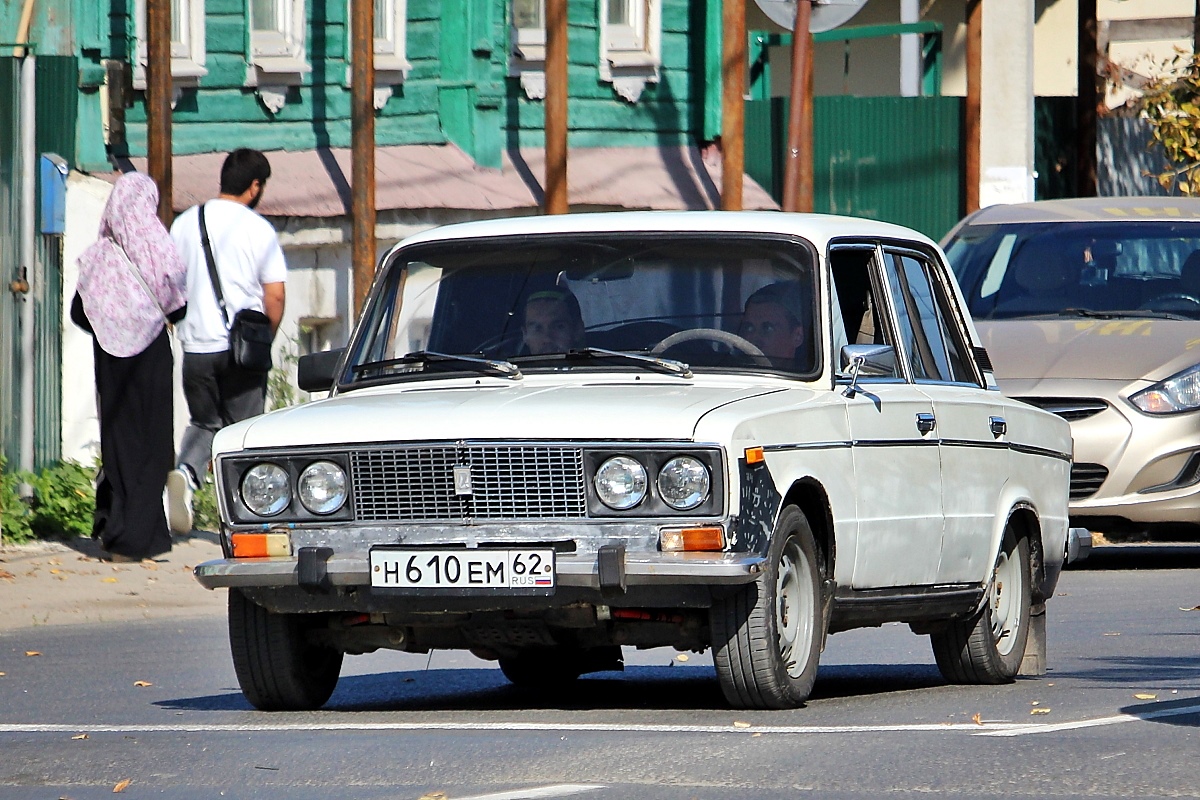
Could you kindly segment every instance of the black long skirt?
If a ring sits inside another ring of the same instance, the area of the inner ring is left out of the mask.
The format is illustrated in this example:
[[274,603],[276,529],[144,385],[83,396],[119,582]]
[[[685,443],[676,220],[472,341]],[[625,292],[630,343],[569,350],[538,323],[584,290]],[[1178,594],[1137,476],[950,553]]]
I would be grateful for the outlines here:
[[172,543],[163,505],[164,482],[174,463],[173,426],[173,357],[168,334],[165,328],[151,345],[135,356],[124,358],[111,356],[94,343],[95,376],[99,399],[102,478],[97,488],[97,500],[93,534],[108,552],[139,559],[157,556],[169,551]]

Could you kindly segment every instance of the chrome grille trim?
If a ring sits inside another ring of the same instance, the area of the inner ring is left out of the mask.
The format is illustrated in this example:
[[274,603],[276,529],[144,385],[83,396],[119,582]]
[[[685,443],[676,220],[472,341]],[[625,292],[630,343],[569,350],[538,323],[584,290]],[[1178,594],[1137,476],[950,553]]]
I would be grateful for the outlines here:
[[1082,398],[1024,397],[1017,397],[1018,400],[1051,412],[1070,422],[1085,419],[1100,413],[1108,408],[1108,404],[1101,399]]
[[[583,448],[557,445],[502,445],[461,443],[352,450],[350,456],[355,515],[361,522],[383,522],[461,519],[496,520],[584,518],[587,514]],[[454,466],[470,466],[472,489],[469,495],[455,494]]]
[[1098,491],[1108,475],[1108,469],[1100,464],[1076,463],[1071,466],[1069,500],[1081,500],[1092,496]]

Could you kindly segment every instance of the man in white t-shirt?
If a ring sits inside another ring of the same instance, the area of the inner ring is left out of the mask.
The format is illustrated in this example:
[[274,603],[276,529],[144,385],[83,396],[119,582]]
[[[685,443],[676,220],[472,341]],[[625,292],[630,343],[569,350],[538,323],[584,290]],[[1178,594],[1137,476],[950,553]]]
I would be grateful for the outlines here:
[[[191,495],[208,472],[213,438],[220,428],[264,412],[268,373],[243,370],[230,359],[228,323],[217,302],[202,241],[198,206],[183,212],[171,226],[171,236],[188,268],[187,291],[189,314],[176,328],[183,351],[183,387],[191,419],[181,442],[177,468],[168,477],[168,516],[172,529],[183,534],[192,528]],[[267,158],[260,151],[242,148],[230,153],[222,165],[219,196],[203,205],[206,228],[229,319],[244,308],[265,312],[274,334],[284,313],[286,264],[274,227],[253,210],[261,199],[271,171]]]

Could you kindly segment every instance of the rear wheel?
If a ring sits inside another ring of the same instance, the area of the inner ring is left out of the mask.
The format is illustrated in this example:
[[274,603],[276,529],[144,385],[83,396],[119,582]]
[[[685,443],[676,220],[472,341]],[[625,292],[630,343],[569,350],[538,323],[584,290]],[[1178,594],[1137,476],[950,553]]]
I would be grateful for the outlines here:
[[309,633],[320,618],[314,615],[273,613],[251,601],[235,587],[229,590],[228,611],[230,644],[236,674],[243,693],[252,705],[261,710],[311,710],[321,707],[331,695],[337,683],[343,658],[342,651],[310,642]]
[[730,597],[715,603],[709,614],[718,680],[728,702],[737,708],[796,708],[806,701],[815,683],[821,644],[824,637],[819,553],[807,519],[799,509],[792,505],[783,509],[769,548],[767,566],[759,578]]
[[1031,611],[1031,568],[1029,543],[1027,538],[1019,537],[1011,521],[1006,528],[983,608],[970,618],[952,622],[942,631],[930,635],[936,661],[944,677],[952,683],[969,684],[997,684],[1011,682],[1019,672],[1029,634]]

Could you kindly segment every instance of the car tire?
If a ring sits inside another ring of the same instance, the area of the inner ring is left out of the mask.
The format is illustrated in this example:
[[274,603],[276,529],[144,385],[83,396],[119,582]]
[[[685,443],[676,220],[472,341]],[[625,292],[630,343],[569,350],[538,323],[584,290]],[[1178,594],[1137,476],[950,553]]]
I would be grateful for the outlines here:
[[247,700],[260,711],[312,710],[321,707],[330,697],[338,681],[344,653],[333,648],[312,643],[307,635],[319,618],[314,615],[273,613],[253,602],[236,588],[230,588],[228,602],[229,637],[236,676]]
[[1029,540],[1018,536],[1011,521],[1005,530],[1000,552],[987,589],[986,598],[982,608],[968,619],[953,621],[943,630],[931,634],[930,638],[937,665],[948,682],[959,684],[998,684],[1011,682],[1019,672],[1029,634],[1031,615],[1031,562]]
[[824,631],[821,560],[808,520],[796,506],[784,507],[769,548],[766,568],[756,581],[715,603],[709,614],[717,678],[728,703],[737,708],[783,709],[799,707],[807,700],[815,682]]

